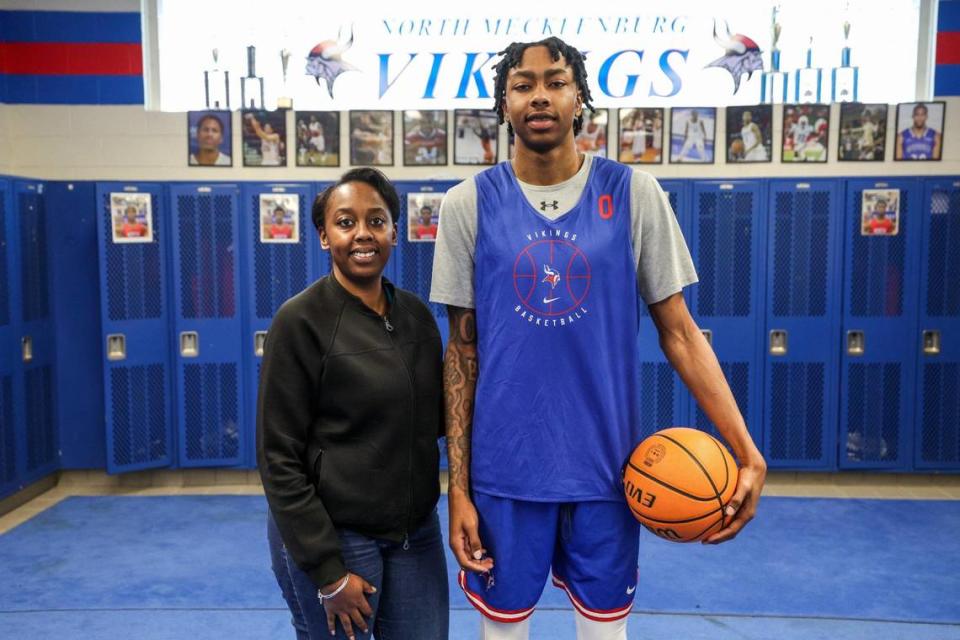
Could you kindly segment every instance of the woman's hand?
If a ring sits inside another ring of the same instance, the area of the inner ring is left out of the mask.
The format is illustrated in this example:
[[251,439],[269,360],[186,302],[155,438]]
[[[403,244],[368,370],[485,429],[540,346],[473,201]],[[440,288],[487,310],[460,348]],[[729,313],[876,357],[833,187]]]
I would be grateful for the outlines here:
[[[353,629],[354,624],[364,633],[368,633],[368,626],[364,618],[372,617],[372,609],[367,600],[367,594],[376,593],[376,589],[361,577],[348,572],[347,576],[348,582],[345,588],[334,597],[323,601],[327,619],[328,628],[331,635],[335,635],[336,620],[339,619],[348,638],[354,640],[355,636]],[[343,582],[343,578],[323,587],[320,593],[329,594],[337,590]]]

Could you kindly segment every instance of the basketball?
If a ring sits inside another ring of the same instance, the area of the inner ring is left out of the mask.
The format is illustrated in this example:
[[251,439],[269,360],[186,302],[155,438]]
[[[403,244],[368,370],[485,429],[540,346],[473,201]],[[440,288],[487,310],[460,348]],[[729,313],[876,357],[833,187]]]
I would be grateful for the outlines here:
[[645,439],[635,448],[623,469],[623,485],[628,506],[635,517],[644,527],[661,538],[676,542],[691,542],[701,540],[724,528],[729,521],[722,510],[734,494],[738,478],[738,468],[725,446],[707,433],[691,428],[675,427],[662,430]]
[[733,157],[739,157],[743,155],[745,149],[744,144],[741,139],[735,139],[730,145],[730,152]]

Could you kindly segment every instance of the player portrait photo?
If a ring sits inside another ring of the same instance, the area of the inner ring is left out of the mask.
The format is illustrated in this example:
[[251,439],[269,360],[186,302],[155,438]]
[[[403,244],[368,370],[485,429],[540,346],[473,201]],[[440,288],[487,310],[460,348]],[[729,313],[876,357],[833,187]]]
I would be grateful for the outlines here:
[[817,104],[783,104],[782,109],[783,134],[781,152],[782,162],[827,162],[827,150],[829,131],[830,109],[829,105]]
[[840,111],[840,127],[838,160],[843,161],[883,161],[885,157],[887,110],[887,104],[842,103]]
[[227,111],[191,111],[187,113],[188,129],[188,165],[193,166],[206,166],[227,167],[232,166],[232,145],[231,112]]
[[902,103],[897,106],[897,120],[894,159],[898,161],[939,161],[941,157],[945,107],[945,102],[916,102],[912,103]]
[[394,120],[392,111],[374,110],[359,110],[350,112],[350,163],[354,165],[377,166],[392,166],[394,162]]
[[335,167],[340,165],[340,113],[336,111],[303,111],[295,113],[296,147],[296,165],[303,167],[316,166]]
[[454,111],[454,164],[463,165],[492,165],[496,164],[498,152],[498,123],[496,114],[493,110],[471,109],[459,109]]
[[260,242],[265,243],[290,243],[294,244],[299,242],[299,196],[292,194],[260,194],[259,199],[260,223]]
[[135,193],[110,193],[110,202],[112,238],[114,243],[149,243],[153,241],[153,232],[151,198],[149,194]]
[[426,192],[419,192],[407,194],[407,218],[408,242],[435,242],[438,228],[440,206],[444,193]]
[[405,110],[403,114],[403,162],[405,166],[434,166],[447,164],[447,143],[448,137],[447,112],[440,110]]
[[865,236],[890,236],[897,235],[899,228],[899,209],[900,191],[896,189],[865,189],[862,193],[862,205],[861,234]]
[[671,108],[670,155],[669,163],[695,163],[712,164],[714,159],[716,128],[716,109],[712,107]]
[[727,162],[734,163],[755,163],[772,161],[772,105],[737,106],[726,107]]
[[241,120],[242,128],[243,166],[252,167],[275,167],[286,166],[286,111],[273,111],[243,110]]
[[584,109],[583,114],[583,127],[575,138],[577,147],[579,151],[607,158],[607,141],[608,109],[598,109],[594,110]]
[[620,162],[627,164],[660,164],[663,158],[664,112],[663,108],[631,108],[619,110],[619,151],[618,158]]

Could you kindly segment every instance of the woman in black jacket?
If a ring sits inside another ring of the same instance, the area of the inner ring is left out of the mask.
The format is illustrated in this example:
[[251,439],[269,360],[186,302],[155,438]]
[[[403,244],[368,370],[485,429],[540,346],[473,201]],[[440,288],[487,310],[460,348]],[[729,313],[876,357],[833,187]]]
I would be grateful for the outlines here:
[[444,553],[436,507],[439,495],[437,438],[442,435],[441,340],[433,315],[415,295],[396,288],[381,276],[397,238],[398,193],[384,175],[373,168],[351,170],[316,198],[311,214],[323,248],[331,253],[332,272],[286,302],[278,311],[267,334],[261,372],[257,411],[258,464],[270,510],[268,529],[274,573],[292,613],[298,640],[325,638],[396,638],[426,640],[447,638],[448,596]]

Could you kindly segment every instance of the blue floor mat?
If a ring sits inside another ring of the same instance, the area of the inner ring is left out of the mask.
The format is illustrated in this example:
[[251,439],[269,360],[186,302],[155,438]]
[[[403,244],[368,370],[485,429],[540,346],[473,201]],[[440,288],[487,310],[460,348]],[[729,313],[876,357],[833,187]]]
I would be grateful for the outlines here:
[[[736,541],[715,547],[671,544],[645,534],[640,545],[641,582],[636,604],[637,613],[686,614],[712,619],[745,617],[844,619],[855,625],[875,621],[960,623],[960,502],[764,498],[759,516]],[[215,617],[224,610],[246,610],[244,616],[262,612],[262,624],[286,626],[281,598],[269,568],[262,496],[218,496],[122,497],[70,498],[0,537],[0,629],[16,620],[31,621],[32,612],[75,612],[77,619],[97,620],[96,609],[111,613],[121,623],[127,610],[184,610],[185,617]],[[569,601],[561,591],[547,586],[536,619],[568,618]],[[450,559],[451,603],[456,615],[476,620],[453,581],[454,565]],[[738,624],[745,628],[754,622],[741,620]]]

